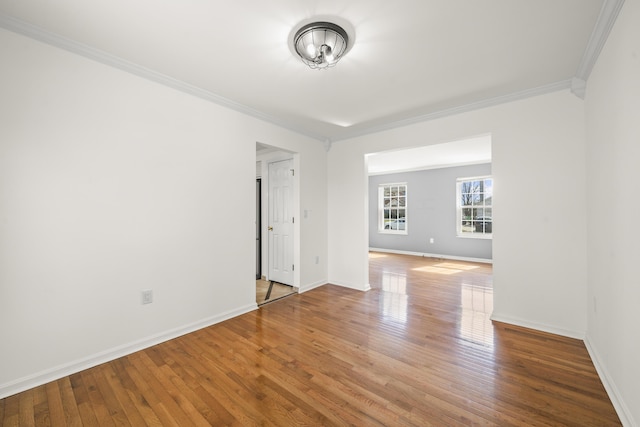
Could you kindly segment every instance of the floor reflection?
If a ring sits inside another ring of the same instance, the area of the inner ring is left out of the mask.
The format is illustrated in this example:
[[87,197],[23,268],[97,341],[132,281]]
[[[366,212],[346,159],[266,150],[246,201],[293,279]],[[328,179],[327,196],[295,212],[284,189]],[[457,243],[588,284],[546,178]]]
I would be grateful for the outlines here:
[[378,257],[377,254],[370,254],[370,281],[372,288],[379,289],[379,309],[380,319],[386,323],[394,325],[399,330],[404,330],[413,317],[409,312],[409,295],[412,305],[435,310],[434,313],[440,313],[456,322],[461,343],[474,346],[480,346],[493,352],[494,342],[494,330],[490,317],[493,311],[492,271],[490,265],[476,263],[397,256]]
[[396,322],[406,323],[407,319],[408,298],[406,293],[407,291],[407,278],[406,274],[402,274],[384,271],[382,275],[382,281],[381,285],[382,291],[380,297],[380,307],[383,317],[390,319]]
[[463,283],[461,289],[461,306],[460,333],[462,338],[468,341],[485,346],[493,347],[493,326],[490,317],[493,310],[493,291],[491,287],[467,284]]
[[445,262],[436,264],[417,268],[413,270],[423,272],[449,275],[471,270],[478,268],[477,266],[465,264],[449,262]]

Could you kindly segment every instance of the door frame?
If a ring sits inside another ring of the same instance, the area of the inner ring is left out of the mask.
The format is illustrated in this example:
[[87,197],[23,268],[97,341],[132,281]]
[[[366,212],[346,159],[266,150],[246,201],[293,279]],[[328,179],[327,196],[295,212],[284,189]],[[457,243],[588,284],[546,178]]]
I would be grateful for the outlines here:
[[263,219],[262,210],[262,178],[257,176],[256,181],[256,280],[261,279],[263,270],[262,267],[262,217]]
[[[301,222],[300,211],[300,184],[299,180],[300,172],[300,162],[299,153],[284,150],[274,146],[274,151],[256,156],[256,161],[261,163],[261,169],[260,176],[262,183],[261,211],[263,220],[262,223],[262,268],[263,275],[268,273],[268,260],[269,254],[267,229],[268,225],[269,184],[268,173],[269,163],[276,162],[289,159],[293,159],[293,167],[295,171],[293,179],[294,183],[293,198],[293,211],[295,214],[293,246],[293,257],[295,268],[293,272],[293,286],[299,289],[302,268],[300,258],[300,226]],[[261,145],[269,145],[267,144],[261,143]]]

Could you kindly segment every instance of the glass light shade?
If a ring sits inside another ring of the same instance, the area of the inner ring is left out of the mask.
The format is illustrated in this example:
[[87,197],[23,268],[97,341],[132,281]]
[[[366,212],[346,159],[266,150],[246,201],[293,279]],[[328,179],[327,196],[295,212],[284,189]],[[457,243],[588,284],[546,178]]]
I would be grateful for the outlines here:
[[334,66],[347,50],[348,44],[348,37],[346,31],[338,25],[326,22],[315,22],[304,26],[297,31],[294,40],[294,48],[296,52],[309,67],[315,69],[323,69]]

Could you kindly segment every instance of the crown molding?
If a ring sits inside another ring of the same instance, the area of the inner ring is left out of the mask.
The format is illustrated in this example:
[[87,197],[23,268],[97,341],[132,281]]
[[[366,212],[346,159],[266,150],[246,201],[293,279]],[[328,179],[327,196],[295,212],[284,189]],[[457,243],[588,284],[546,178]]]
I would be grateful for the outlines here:
[[488,99],[427,114],[375,126],[368,127],[348,134],[332,141],[334,142],[349,139],[374,133],[393,129],[431,120],[515,101],[560,90],[570,89],[571,93],[582,99],[585,97],[588,78],[613,27],[625,0],[604,0],[600,12],[575,76],[571,79],[558,82],[543,86]]
[[574,78],[560,81],[542,86],[470,103],[425,114],[372,126],[365,126],[334,138],[312,132],[288,122],[185,82],[141,66],[108,53],[50,32],[0,13],[0,27],[124,71],[214,103],[252,117],[322,142],[328,151],[332,143],[353,138],[459,114],[558,91],[569,89],[577,96],[584,99],[588,77],[603,47],[623,5],[625,0],[604,0],[597,20]]
[[129,73],[211,102],[263,121],[292,131],[317,140],[324,141],[326,136],[313,133],[255,109],[228,99],[201,88],[150,69],[95,48],[48,31],[9,16],[0,13],[0,27],[12,32],[20,34],[39,41]]
[[580,63],[575,77],[586,82],[613,27],[620,11],[624,3],[624,0],[605,0],[602,6],[597,20]]
[[571,79],[571,92],[578,97],[582,99],[584,99],[585,98],[587,82],[585,80],[575,77]]
[[387,123],[377,126],[372,126],[353,132],[347,134],[338,139],[334,139],[333,142],[349,139],[370,134],[407,126],[423,122],[437,119],[499,105],[549,93],[563,90],[570,89],[572,80],[568,79],[549,84],[504,95],[485,99],[463,105],[445,109],[426,114]]

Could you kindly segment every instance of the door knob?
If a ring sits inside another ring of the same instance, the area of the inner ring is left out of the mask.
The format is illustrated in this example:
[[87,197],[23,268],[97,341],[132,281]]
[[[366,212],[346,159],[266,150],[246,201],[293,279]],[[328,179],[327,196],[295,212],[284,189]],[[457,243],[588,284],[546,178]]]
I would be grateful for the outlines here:
[[273,231],[273,227],[271,226],[269,226],[268,229],[269,231]]

